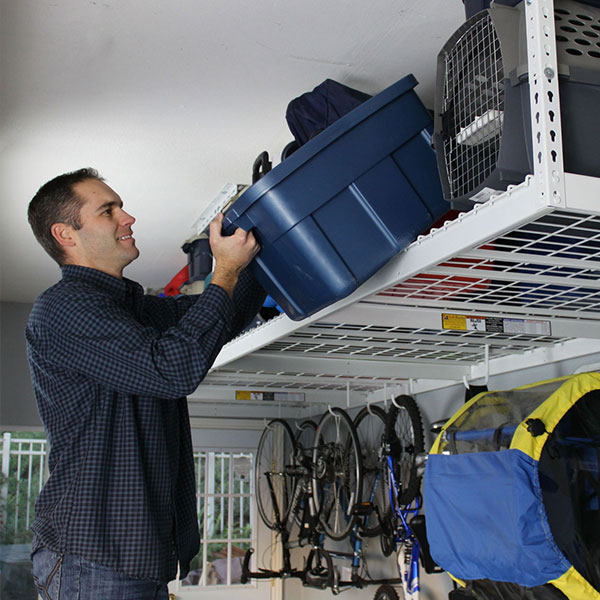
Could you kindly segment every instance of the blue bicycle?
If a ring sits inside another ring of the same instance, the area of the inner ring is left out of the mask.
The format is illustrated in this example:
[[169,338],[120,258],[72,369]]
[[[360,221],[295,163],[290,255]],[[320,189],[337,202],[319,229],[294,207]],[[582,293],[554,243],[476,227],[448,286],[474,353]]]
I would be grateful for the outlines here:
[[[359,438],[363,462],[363,501],[373,504],[375,519],[368,521],[362,535],[379,535],[383,554],[389,556],[396,551],[396,561],[405,600],[418,600],[420,588],[419,581],[419,564],[423,564],[427,572],[441,572],[430,556],[425,534],[424,517],[420,514],[421,504],[420,489],[421,479],[419,463],[425,457],[422,419],[417,404],[411,396],[401,395],[393,400],[393,405],[387,415],[380,407],[366,407],[359,412],[354,422]],[[375,600],[398,600],[398,595],[391,581],[380,586],[375,595]]]

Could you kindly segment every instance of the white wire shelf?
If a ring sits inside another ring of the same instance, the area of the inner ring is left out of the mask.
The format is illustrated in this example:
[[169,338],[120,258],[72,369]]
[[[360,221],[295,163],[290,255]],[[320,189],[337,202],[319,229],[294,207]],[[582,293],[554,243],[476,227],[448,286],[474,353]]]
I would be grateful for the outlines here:
[[600,179],[563,172],[561,130],[552,0],[539,0],[526,5],[534,173],[520,185],[511,188],[418,239],[349,296],[298,323],[282,315],[232,341],[222,349],[206,382],[216,386],[253,386],[257,389],[300,389],[340,395],[345,390],[349,405],[350,392],[372,398],[384,398],[391,387],[409,393],[450,385],[460,381],[575,358],[600,355]]
[[[588,340],[585,352],[600,351],[600,306],[600,214],[578,209],[551,209],[540,204],[531,178],[520,186],[418,240],[349,297],[299,323],[280,316],[230,342],[223,350],[206,382],[215,385],[286,389],[343,390],[350,385],[353,391],[370,393],[385,386],[398,386],[416,378],[450,381],[459,381],[484,363],[486,346],[490,362],[498,362],[581,340]],[[518,224],[508,228],[499,215],[517,215]],[[579,177],[570,178],[572,193],[577,193]],[[539,353],[540,362],[547,360],[546,354]]]

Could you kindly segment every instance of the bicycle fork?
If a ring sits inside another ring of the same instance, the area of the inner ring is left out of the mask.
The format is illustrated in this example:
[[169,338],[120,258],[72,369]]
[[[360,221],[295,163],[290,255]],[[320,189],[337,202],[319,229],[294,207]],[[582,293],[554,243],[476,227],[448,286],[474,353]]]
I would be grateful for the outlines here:
[[397,554],[397,561],[399,573],[401,577],[405,600],[419,600],[420,589],[419,576],[419,545],[416,539],[407,539],[399,548]]

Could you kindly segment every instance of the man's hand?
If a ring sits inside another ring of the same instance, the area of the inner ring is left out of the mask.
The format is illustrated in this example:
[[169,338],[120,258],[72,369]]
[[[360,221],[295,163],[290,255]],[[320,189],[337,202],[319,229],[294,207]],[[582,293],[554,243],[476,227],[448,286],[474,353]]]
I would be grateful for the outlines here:
[[223,214],[219,214],[210,224],[209,237],[212,254],[215,259],[215,267],[211,283],[220,286],[232,297],[239,274],[251,261],[260,249],[252,232],[247,232],[238,227],[232,236],[222,236],[222,228]]

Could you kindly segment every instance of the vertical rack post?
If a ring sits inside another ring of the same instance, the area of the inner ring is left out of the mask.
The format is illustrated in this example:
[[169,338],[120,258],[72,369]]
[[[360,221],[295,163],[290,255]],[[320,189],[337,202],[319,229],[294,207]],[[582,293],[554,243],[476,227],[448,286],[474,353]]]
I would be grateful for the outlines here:
[[540,193],[540,201],[550,207],[562,207],[566,206],[561,126],[561,113],[560,109],[554,14],[554,0],[525,0],[526,27],[532,139],[532,149],[534,165],[534,181]]

